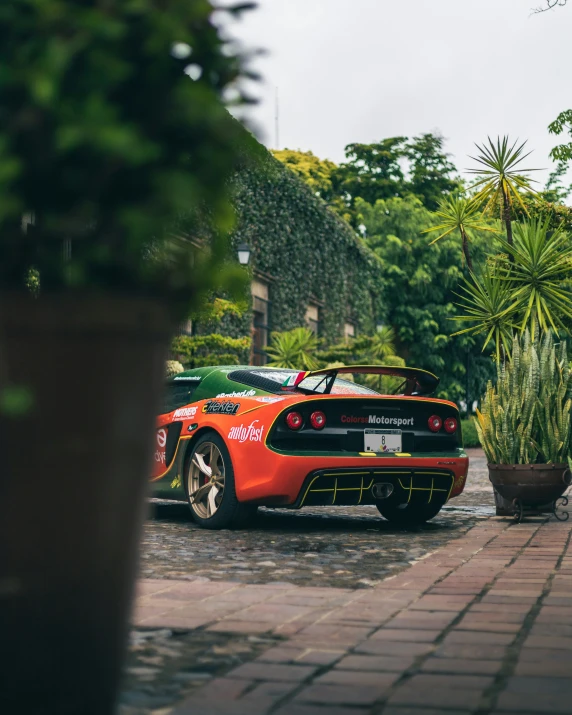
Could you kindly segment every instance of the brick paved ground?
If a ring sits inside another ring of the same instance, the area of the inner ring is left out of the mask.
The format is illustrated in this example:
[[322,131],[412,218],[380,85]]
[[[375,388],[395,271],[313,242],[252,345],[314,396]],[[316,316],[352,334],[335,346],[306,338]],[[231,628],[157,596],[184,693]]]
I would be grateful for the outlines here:
[[515,526],[511,521],[495,518],[482,521],[462,536],[404,570],[368,589],[301,586],[285,583],[251,585],[220,581],[142,580],[134,618],[137,626],[148,628],[196,629],[208,633],[283,637],[283,641],[266,647],[261,655],[194,691],[188,699],[160,713],[218,715],[363,715],[367,714],[402,715],[544,713],[572,713],[572,548],[570,544],[572,524],[537,518]]

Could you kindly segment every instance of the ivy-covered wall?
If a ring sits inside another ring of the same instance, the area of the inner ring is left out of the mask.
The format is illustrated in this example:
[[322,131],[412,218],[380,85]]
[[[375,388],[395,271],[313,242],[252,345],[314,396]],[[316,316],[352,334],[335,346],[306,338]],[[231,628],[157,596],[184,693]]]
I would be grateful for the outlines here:
[[270,297],[272,304],[271,329],[281,331],[304,325],[306,309],[313,298],[324,303],[320,311],[321,335],[327,344],[339,341],[343,334],[344,322],[354,322],[358,333],[374,332],[376,323],[384,321],[379,260],[349,226],[330,211],[324,201],[313,194],[310,188],[266,151],[258,150],[256,160],[250,160],[237,174],[234,184],[234,204],[237,215],[237,228],[233,237],[235,245],[245,241],[252,249],[251,267],[271,276]]

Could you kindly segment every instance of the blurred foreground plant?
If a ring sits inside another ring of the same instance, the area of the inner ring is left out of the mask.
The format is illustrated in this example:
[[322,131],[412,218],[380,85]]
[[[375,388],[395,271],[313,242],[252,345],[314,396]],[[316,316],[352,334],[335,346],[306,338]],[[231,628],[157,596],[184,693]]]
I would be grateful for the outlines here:
[[[213,8],[208,0],[180,0],[101,3],[66,0],[21,0],[0,5],[0,88],[0,291],[26,291],[32,269],[43,294],[66,291],[108,291],[151,295],[169,301],[181,318],[205,290],[237,279],[237,270],[224,264],[233,216],[227,197],[227,180],[247,151],[247,132],[228,114],[225,104],[231,96],[234,104],[245,101],[239,80],[247,75],[245,60],[223,38],[213,20]],[[251,4],[216,12],[229,18]]]

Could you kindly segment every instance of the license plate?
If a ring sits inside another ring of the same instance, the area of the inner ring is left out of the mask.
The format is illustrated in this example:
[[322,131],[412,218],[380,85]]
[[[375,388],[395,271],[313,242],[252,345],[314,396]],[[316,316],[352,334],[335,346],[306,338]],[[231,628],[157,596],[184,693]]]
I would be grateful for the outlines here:
[[365,452],[402,452],[402,430],[365,430],[364,439]]

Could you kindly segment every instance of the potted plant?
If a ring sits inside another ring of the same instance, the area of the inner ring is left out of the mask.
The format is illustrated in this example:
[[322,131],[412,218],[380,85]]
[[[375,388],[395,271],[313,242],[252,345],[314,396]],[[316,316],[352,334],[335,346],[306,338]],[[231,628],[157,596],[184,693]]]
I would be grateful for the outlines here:
[[513,514],[520,519],[527,508],[541,510],[553,505],[571,483],[571,475],[569,465],[571,446],[572,373],[568,359],[566,340],[556,344],[551,332],[547,331],[534,342],[527,329],[523,335],[514,337],[512,351],[505,361],[497,363],[497,381],[494,386],[489,382],[481,407],[477,412],[476,425],[480,440],[488,460],[489,476],[494,488],[498,515]]
[[0,712],[110,714],[117,687],[136,566],[136,556],[151,456],[154,418],[158,407],[169,340],[176,324],[199,306],[207,290],[236,285],[238,273],[225,263],[232,212],[228,199],[228,179],[245,153],[246,132],[226,112],[225,97],[242,98],[236,84],[244,72],[242,59],[221,39],[210,2],[77,3],[72,0],[25,0],[0,6],[0,130],[0,439],[3,447],[0,475],[0,624],[2,655]]

